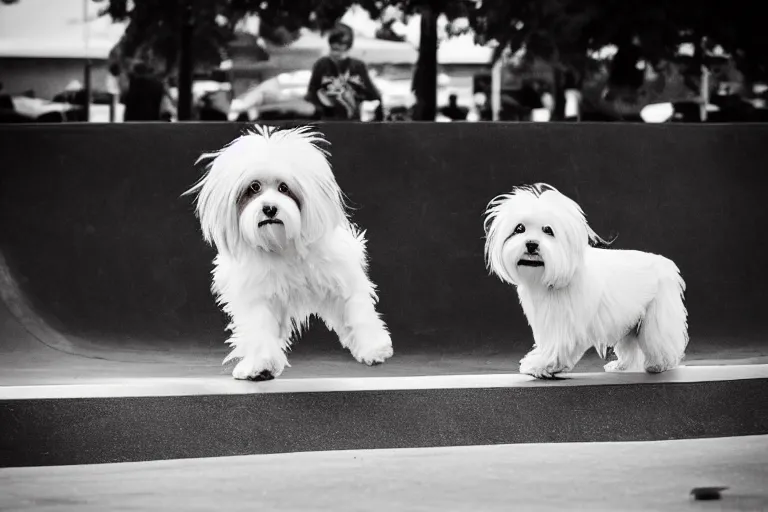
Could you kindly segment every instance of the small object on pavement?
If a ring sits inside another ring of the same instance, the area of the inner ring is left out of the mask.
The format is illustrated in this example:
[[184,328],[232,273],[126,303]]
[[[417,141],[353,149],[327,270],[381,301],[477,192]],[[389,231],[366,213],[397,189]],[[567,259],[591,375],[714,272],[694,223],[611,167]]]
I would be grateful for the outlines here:
[[695,500],[717,500],[721,499],[721,491],[729,489],[727,487],[697,487],[692,490],[691,493]]

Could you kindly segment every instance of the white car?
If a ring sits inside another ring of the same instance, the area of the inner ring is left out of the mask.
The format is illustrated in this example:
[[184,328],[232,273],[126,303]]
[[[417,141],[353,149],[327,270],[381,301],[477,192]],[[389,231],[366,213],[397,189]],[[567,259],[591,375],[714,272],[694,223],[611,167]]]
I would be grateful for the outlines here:
[[[251,121],[261,118],[264,112],[282,109],[301,118],[311,118],[315,107],[304,99],[311,75],[309,70],[298,71],[282,73],[251,88],[232,101],[228,118],[232,121],[238,120],[245,114]],[[381,93],[385,114],[391,109],[401,107],[409,109],[415,104],[415,97],[411,89],[412,83],[410,78],[393,80],[372,75],[372,80]],[[438,105],[447,102],[449,78],[442,73],[438,80]],[[361,115],[363,121],[372,120],[379,102],[363,102]]]

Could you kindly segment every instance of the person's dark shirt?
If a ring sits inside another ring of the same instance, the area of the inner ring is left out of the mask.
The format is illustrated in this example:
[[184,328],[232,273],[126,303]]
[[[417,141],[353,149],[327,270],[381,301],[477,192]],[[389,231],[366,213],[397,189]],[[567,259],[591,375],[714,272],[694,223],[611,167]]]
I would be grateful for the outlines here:
[[160,80],[150,76],[140,76],[134,75],[130,80],[130,85],[125,97],[125,106],[124,121],[156,121],[160,120],[160,112],[163,98],[165,94],[165,88],[163,84]]
[[337,62],[327,56],[323,56],[314,65],[305,99],[315,105],[321,118],[328,119],[360,120],[360,106],[362,101],[372,101],[381,99],[380,93],[370,78],[365,62],[349,57]]

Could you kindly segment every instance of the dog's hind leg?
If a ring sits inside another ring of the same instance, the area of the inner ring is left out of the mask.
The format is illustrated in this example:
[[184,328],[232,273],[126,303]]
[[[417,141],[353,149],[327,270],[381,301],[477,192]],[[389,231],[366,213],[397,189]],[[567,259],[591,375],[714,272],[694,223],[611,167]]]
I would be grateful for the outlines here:
[[605,364],[604,368],[606,372],[643,371],[643,366],[644,356],[639,346],[638,338],[633,331],[618,342],[614,347],[614,352],[618,359]]
[[648,306],[645,317],[639,328],[638,337],[639,346],[645,356],[644,366],[646,371],[650,373],[660,373],[677,367],[682,360],[688,343],[687,322],[687,313],[682,296],[685,286],[681,278],[675,273],[674,278],[664,280],[660,283],[658,293]]

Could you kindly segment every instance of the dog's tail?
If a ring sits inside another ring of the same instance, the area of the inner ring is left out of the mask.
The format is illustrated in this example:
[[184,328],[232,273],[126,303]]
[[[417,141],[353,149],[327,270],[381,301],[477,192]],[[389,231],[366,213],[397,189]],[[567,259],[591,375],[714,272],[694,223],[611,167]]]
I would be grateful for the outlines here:
[[687,312],[684,302],[684,294],[686,286],[677,266],[670,260],[664,258],[660,265],[660,279],[658,292],[648,308],[640,326],[638,334],[641,349],[645,356],[645,367],[648,371],[655,372],[673,368],[677,366],[682,360],[689,341],[688,332]]

